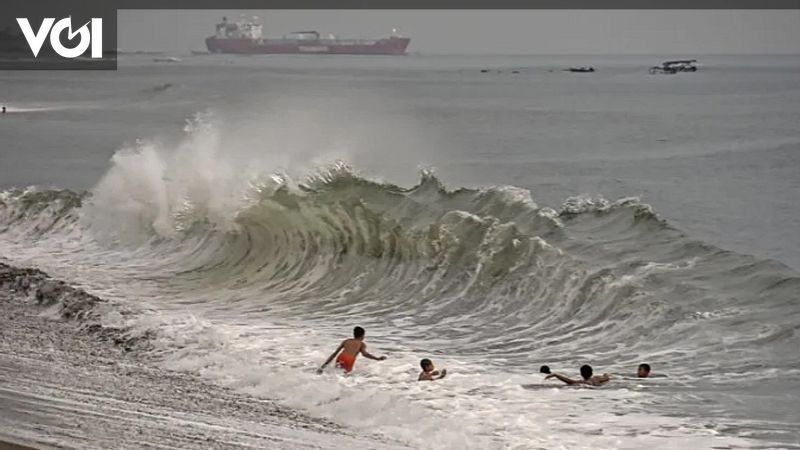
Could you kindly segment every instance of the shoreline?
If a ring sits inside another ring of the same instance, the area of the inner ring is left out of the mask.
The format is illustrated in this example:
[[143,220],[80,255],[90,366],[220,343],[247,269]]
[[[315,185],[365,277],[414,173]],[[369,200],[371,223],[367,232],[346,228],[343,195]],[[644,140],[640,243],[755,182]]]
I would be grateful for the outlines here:
[[226,449],[231,448],[402,448],[375,437],[358,435],[355,431],[280,405],[270,400],[253,397],[211,384],[193,375],[161,369],[132,349],[146,343],[126,341],[113,329],[104,329],[98,324],[81,323],[91,319],[94,302],[104,301],[34,269],[22,269],[0,263],[0,300],[3,310],[0,314],[0,450],[42,450],[53,447],[66,448],[104,447],[109,448],[138,448],[155,445],[182,448]]
[[16,444],[12,442],[7,442],[0,440],[0,450],[41,450],[36,448]]

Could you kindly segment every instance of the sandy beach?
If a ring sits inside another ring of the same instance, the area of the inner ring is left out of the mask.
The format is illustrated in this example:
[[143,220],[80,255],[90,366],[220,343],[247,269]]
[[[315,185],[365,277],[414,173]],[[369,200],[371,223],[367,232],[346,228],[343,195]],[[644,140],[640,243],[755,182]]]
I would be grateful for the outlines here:
[[34,447],[30,447],[16,444],[9,442],[1,442],[0,440],[0,450],[30,450]]
[[96,326],[82,326],[64,317],[90,313],[78,309],[100,299],[46,277],[42,272],[17,269],[0,264],[0,381],[0,449],[97,448],[202,448],[206,449],[257,448],[390,448],[387,444],[359,436],[355,432],[262,399],[257,399],[209,384],[190,375],[166,371],[149,363],[129,350],[135,345],[144,346],[147,342],[130,342],[115,336],[115,331]]

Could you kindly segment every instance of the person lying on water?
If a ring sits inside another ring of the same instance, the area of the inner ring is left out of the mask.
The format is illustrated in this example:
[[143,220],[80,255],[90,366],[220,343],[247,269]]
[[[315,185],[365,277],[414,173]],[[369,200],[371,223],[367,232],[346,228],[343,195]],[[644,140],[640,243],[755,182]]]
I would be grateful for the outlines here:
[[583,380],[574,380],[559,374],[553,373],[547,376],[545,379],[555,378],[569,385],[584,384],[594,386],[599,386],[611,380],[608,374],[593,376],[593,370],[591,366],[587,365],[583,365],[580,369],[581,376],[583,377]]
[[336,357],[336,367],[343,369],[346,374],[352,372],[356,358],[359,353],[370,359],[381,361],[385,360],[386,356],[377,357],[367,352],[366,345],[363,341],[365,336],[365,331],[361,326],[356,326],[353,331],[354,338],[350,339],[345,339],[337,348],[318,370],[317,373],[322,373],[323,369]]
[[445,377],[447,372],[445,368],[441,372],[436,370],[435,369],[433,364],[430,359],[425,358],[420,361],[422,372],[419,374],[418,381],[432,381],[437,379],[441,379]]

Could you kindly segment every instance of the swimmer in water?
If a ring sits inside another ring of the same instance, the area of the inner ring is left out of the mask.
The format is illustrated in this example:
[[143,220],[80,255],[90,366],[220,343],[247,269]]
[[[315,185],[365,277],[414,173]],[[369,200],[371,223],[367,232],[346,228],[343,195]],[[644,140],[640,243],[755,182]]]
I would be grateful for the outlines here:
[[637,377],[640,378],[648,378],[650,375],[651,368],[649,364],[645,363],[643,363],[638,366],[637,373]]
[[420,365],[422,370],[418,377],[418,381],[432,381],[437,379],[441,379],[445,377],[447,372],[445,368],[441,372],[436,370],[435,369],[433,364],[430,359],[425,358],[420,361]]
[[550,373],[551,375],[551,371],[548,365],[542,365],[540,368],[540,373],[549,375]]
[[608,374],[593,376],[593,370],[591,366],[587,365],[583,365],[580,369],[582,380],[574,380],[559,374],[552,373],[544,379],[556,378],[568,385],[586,384],[584,385],[599,386],[611,380]]
[[385,360],[386,356],[377,357],[367,352],[366,345],[363,341],[365,336],[365,331],[361,326],[356,326],[353,331],[354,338],[350,339],[345,339],[317,371],[317,373],[322,373],[324,368],[336,357],[336,366],[344,370],[345,374],[349,374],[353,369],[356,358],[359,353],[370,359],[381,361]]

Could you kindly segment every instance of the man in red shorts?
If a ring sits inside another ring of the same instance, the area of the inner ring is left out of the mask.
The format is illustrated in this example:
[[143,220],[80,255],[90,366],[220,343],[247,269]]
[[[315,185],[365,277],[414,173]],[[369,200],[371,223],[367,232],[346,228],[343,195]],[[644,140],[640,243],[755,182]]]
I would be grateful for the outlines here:
[[385,360],[386,356],[377,357],[371,354],[366,351],[366,345],[363,341],[365,336],[365,331],[362,327],[356,326],[353,331],[354,337],[350,339],[345,339],[318,370],[317,373],[322,373],[323,369],[336,357],[336,366],[344,370],[346,374],[350,373],[353,369],[356,358],[359,353],[363,354],[367,358],[379,361]]

